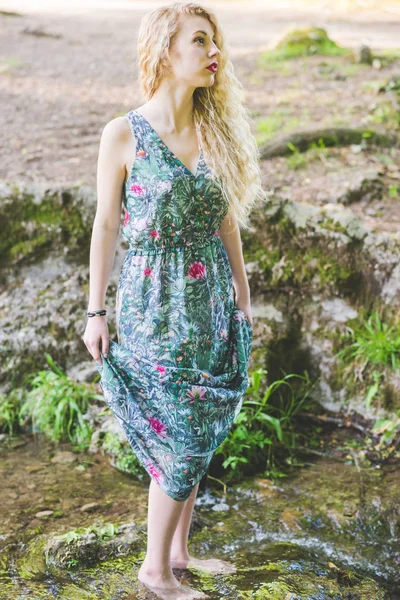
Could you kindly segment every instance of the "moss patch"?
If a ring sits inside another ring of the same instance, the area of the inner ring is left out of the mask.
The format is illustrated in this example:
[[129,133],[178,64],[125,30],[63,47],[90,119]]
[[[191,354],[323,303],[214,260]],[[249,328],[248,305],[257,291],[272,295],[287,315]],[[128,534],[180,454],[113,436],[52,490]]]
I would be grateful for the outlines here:
[[95,211],[93,205],[93,215],[82,197],[79,198],[79,190],[35,190],[31,192],[25,189],[20,190],[16,184],[12,184],[3,195],[0,205],[0,229],[8,234],[2,236],[0,242],[0,267],[17,265],[28,262],[32,258],[36,261],[51,250],[57,251],[80,261],[87,260],[87,254],[90,243],[90,232]]

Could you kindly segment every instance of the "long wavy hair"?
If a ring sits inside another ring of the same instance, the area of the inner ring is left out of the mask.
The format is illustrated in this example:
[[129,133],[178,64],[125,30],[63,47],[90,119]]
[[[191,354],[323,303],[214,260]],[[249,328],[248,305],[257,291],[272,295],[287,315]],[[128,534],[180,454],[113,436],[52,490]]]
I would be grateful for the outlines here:
[[211,170],[214,177],[218,178],[223,195],[228,205],[228,218],[235,217],[240,228],[249,229],[249,216],[254,205],[266,196],[261,185],[258,146],[250,128],[252,120],[249,112],[243,103],[243,87],[234,74],[233,65],[228,57],[227,44],[214,13],[199,4],[191,2],[177,2],[154,9],[143,17],[139,28],[137,46],[137,63],[140,89],[146,100],[150,100],[155,92],[165,72],[165,66],[170,60],[169,50],[180,29],[181,19],[188,15],[201,16],[208,19],[214,31],[217,46],[220,51],[218,58],[218,68],[212,86],[196,88],[193,95],[193,120],[205,159]]

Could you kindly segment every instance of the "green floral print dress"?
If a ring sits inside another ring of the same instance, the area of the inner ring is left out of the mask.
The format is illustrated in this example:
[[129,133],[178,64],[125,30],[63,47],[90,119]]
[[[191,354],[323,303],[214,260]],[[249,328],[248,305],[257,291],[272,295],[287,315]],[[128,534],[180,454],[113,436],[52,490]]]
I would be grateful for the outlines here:
[[106,402],[119,422],[134,452],[148,474],[173,500],[182,501],[188,499],[194,487],[206,473],[214,451],[222,444],[242,406],[243,396],[249,384],[248,369],[253,332],[251,324],[244,312],[235,305],[232,273],[227,254],[218,232],[228,208],[218,184],[200,151],[196,174],[192,173],[172,152],[140,112],[133,110],[125,114],[136,141],[136,157],[122,194],[124,213],[122,236],[129,244],[120,272],[116,301],[117,342],[111,339],[107,358],[101,353],[101,363],[95,360],[100,376],[100,385]]

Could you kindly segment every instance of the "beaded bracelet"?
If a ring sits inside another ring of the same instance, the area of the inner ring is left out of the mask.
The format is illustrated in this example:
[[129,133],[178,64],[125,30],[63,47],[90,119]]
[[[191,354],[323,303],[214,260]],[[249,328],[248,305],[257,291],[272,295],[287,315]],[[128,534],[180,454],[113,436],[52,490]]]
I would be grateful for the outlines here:
[[100,309],[95,311],[87,312],[87,316],[89,317],[93,317],[97,315],[98,315],[102,316],[107,314],[105,309]]

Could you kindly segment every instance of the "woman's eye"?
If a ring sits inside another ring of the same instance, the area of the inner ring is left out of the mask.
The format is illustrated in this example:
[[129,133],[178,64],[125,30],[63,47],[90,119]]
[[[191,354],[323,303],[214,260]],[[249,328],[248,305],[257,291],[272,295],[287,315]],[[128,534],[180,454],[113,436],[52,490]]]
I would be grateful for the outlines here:
[[[201,40],[204,41],[204,38],[203,37],[199,37],[194,40],[195,41]],[[216,40],[213,40],[214,44],[218,43],[216,41]]]

